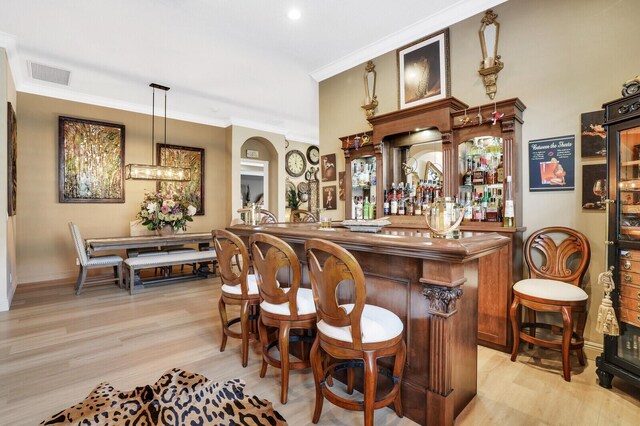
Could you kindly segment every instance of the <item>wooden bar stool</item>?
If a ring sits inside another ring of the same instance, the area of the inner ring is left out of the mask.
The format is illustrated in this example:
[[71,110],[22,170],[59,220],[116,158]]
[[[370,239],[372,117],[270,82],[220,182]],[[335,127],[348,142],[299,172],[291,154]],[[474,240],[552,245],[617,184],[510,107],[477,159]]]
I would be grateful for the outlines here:
[[[298,258],[292,248],[284,241],[276,237],[260,233],[256,233],[250,236],[250,248],[259,291],[261,297],[259,327],[263,361],[260,373],[260,378],[265,376],[268,364],[280,369],[281,381],[281,404],[287,403],[289,374],[289,370],[296,370],[310,367],[310,361],[306,359],[290,362],[289,357],[289,350],[290,342],[303,341],[303,357],[305,353],[304,342],[313,343],[313,337],[304,335],[296,336],[290,336],[290,329],[304,329],[315,330],[316,318],[316,311],[312,291],[306,288],[300,288],[300,282],[301,270]],[[278,273],[283,268],[289,269],[290,274],[289,287],[282,287],[277,279]],[[274,327],[278,329],[278,334],[275,340],[270,342],[267,327]],[[268,351],[275,346],[279,348],[280,355],[279,359],[272,357]]]
[[[403,416],[401,401],[401,384],[406,355],[406,348],[403,338],[403,323],[397,315],[381,307],[365,304],[366,294],[364,273],[355,258],[346,250],[332,242],[316,239],[310,239],[305,244],[310,276],[317,315],[317,334],[311,352],[311,360],[316,390],[316,401],[312,421],[317,424],[321,414],[324,398],[336,405],[350,410],[364,411],[364,425],[373,425],[374,410],[393,403],[396,413],[399,417]],[[345,398],[332,392],[329,386],[332,382],[331,375],[338,370],[347,368],[347,392],[352,393],[354,377],[354,368],[360,365],[364,366],[364,401],[357,401]],[[388,374],[393,379],[393,388],[385,395],[376,401],[376,393],[378,374],[377,360],[384,357],[395,357],[393,371]],[[353,282],[355,292],[354,303],[339,305],[337,298],[337,289],[342,282]],[[331,363],[324,363],[323,352],[332,358]],[[347,360],[347,362],[334,362],[334,360]],[[363,362],[353,362],[358,359]]]
[[[513,329],[514,339],[511,361],[516,361],[520,339],[528,342],[531,348],[533,344],[544,347],[560,349],[562,353],[563,376],[566,381],[571,381],[569,357],[570,351],[576,351],[580,365],[585,366],[583,331],[586,323],[588,294],[581,288],[583,278],[588,268],[590,260],[590,246],[586,237],[578,231],[563,227],[548,227],[535,232],[529,237],[524,247],[525,257],[531,277],[520,281],[513,286],[513,301],[510,311],[510,317]],[[562,314],[562,327],[536,321],[536,312],[557,312]],[[561,341],[543,339],[535,335],[538,328],[547,329],[562,336]],[[528,322],[522,324],[520,305],[527,308]],[[551,234],[560,234],[566,237],[558,244],[552,239]],[[534,249],[542,256],[542,262],[539,267],[535,260]],[[578,314],[574,332],[573,314]]]
[[[222,283],[222,293],[218,304],[222,327],[222,339],[220,351],[225,351],[227,337],[238,338],[242,340],[242,366],[246,368],[248,361],[249,339],[258,340],[257,321],[259,314],[260,298],[255,275],[249,273],[250,263],[246,247],[240,238],[230,232],[223,230],[213,230],[212,234]],[[240,305],[240,316],[231,320],[227,319],[226,305]],[[234,331],[229,328],[240,321],[240,332]],[[234,271],[235,265],[238,272]]]

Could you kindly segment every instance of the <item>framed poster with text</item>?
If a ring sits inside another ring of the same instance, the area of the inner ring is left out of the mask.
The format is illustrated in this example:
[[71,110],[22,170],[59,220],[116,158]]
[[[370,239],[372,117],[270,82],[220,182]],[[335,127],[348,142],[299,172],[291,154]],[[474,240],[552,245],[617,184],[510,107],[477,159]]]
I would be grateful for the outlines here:
[[529,190],[533,192],[544,191],[566,191],[575,189],[575,135],[564,136],[545,139],[533,140],[529,141]]

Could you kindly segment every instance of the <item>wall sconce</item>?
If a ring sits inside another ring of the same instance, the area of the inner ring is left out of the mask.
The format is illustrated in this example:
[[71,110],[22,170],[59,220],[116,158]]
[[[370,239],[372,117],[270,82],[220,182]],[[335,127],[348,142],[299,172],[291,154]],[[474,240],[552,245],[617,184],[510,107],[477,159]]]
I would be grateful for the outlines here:
[[499,34],[499,29],[500,25],[496,20],[497,16],[492,10],[488,10],[485,14],[481,21],[482,24],[479,31],[480,42],[482,51],[482,60],[478,71],[483,78],[483,82],[486,90],[486,94],[493,100],[497,89],[497,78],[499,71],[503,69],[503,64],[500,60],[501,56],[497,54],[498,50]]
[[372,118],[375,114],[375,110],[378,105],[377,96],[375,92],[376,88],[376,84],[377,74],[375,70],[375,66],[372,61],[368,61],[365,68],[364,78],[365,92],[365,96],[364,105],[360,106],[365,110],[367,118]]

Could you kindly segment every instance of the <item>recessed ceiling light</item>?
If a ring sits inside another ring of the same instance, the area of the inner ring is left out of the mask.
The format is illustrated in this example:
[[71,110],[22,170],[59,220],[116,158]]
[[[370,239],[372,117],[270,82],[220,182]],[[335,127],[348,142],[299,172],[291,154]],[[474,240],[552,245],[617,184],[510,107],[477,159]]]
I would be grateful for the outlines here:
[[293,20],[297,20],[300,19],[301,15],[301,13],[299,9],[294,8],[290,10],[289,9],[288,15],[289,19]]

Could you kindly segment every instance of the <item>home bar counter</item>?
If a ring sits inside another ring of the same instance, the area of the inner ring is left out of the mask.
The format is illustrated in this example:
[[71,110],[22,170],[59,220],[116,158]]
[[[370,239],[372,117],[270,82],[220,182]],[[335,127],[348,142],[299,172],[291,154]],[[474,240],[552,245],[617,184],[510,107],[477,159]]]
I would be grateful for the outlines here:
[[[427,232],[415,229],[385,228],[379,234],[358,233],[342,228],[320,229],[317,223],[282,224],[238,225],[228,228],[247,242],[252,233],[260,232],[276,236],[284,240],[294,248],[303,267],[303,286],[309,286],[304,243],[309,238],[319,238],[335,242],[351,252],[361,265],[366,279],[367,303],[383,307],[396,313],[404,323],[404,336],[407,347],[407,357],[403,380],[402,395],[404,415],[422,425],[452,425],[455,418],[477,393],[478,286],[483,286],[483,281],[492,279],[491,275],[479,274],[479,261],[489,262],[496,271],[510,266],[503,264],[510,239],[495,233],[476,234],[463,231],[460,239],[435,239]],[[348,289],[342,286],[338,297],[348,299]]]

